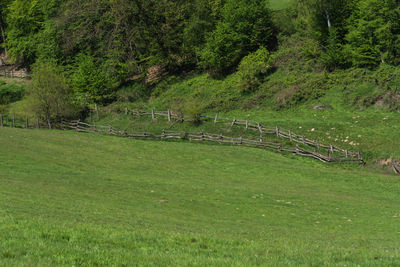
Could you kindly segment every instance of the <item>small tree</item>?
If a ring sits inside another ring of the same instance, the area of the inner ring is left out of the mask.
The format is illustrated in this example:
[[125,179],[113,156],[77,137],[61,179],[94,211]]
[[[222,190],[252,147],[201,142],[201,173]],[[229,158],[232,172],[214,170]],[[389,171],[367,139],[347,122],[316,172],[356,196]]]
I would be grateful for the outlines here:
[[250,54],[242,59],[241,63],[239,64],[238,71],[240,78],[240,88],[242,92],[246,92],[250,91],[254,89],[261,83],[260,78],[262,78],[262,75],[265,75],[271,67],[270,62],[270,58],[269,53],[267,49],[262,47],[255,52]]
[[44,119],[49,122],[51,120],[63,117],[69,117],[77,113],[71,97],[72,91],[68,86],[62,73],[59,68],[54,64],[50,63],[42,64],[44,63],[34,66],[32,77],[32,83],[28,86],[27,99],[29,104],[30,110],[40,118]]

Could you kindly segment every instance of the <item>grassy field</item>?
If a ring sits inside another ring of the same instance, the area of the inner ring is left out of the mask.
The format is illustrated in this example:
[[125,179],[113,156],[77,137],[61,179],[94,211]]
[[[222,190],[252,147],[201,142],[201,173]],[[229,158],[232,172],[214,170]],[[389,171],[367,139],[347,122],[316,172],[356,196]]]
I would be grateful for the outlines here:
[[1,128],[0,133],[0,265],[141,265],[152,266],[183,265],[206,266],[212,265],[327,266],[398,266],[400,262],[400,209],[400,182],[396,176],[384,175],[355,166],[333,166],[257,149],[185,143],[144,141],[70,132]]
[[270,0],[270,5],[272,9],[276,10],[280,10],[285,8],[289,4],[290,0]]

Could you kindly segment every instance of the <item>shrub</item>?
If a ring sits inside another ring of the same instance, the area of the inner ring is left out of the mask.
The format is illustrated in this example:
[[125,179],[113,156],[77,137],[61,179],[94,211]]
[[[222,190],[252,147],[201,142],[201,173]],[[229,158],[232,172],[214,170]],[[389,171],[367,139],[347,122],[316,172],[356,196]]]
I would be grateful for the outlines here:
[[83,54],[79,54],[75,60],[74,70],[71,77],[76,99],[83,104],[98,103],[108,103],[114,100],[114,89],[117,85],[113,75],[107,71],[106,62],[103,66],[97,62],[95,60],[91,55]]
[[58,118],[65,117],[70,117],[76,113],[76,108],[72,101],[72,90],[67,84],[63,75],[59,67],[51,63],[43,63],[35,66],[32,73],[32,82],[28,87],[27,98],[29,109],[37,116],[48,121]]
[[5,105],[18,101],[22,99],[25,93],[25,86],[21,86],[13,84],[8,84],[2,83],[4,84],[0,84],[0,105]]
[[251,90],[257,87],[261,83],[260,79],[262,75],[266,74],[271,67],[270,62],[270,58],[269,53],[266,48],[262,47],[255,52],[243,58],[238,68],[240,79],[240,87],[239,87],[242,92],[246,92]]
[[134,83],[130,85],[127,85],[119,89],[116,94],[117,96],[117,100],[120,102],[133,102],[146,98],[149,94],[149,90],[147,86],[143,83]]

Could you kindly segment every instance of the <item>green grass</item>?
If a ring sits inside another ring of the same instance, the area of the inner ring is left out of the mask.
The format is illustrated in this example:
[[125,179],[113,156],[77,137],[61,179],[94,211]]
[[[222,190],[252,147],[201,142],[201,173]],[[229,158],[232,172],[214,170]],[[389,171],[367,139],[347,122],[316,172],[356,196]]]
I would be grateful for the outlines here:
[[142,141],[105,136],[58,131],[0,128],[1,151],[0,156],[0,265],[152,265],[156,266],[187,265],[203,266],[222,265],[319,266],[323,265],[340,266],[398,266],[400,262],[400,230],[399,226],[400,214],[400,182],[396,176],[384,175],[356,166],[333,166],[299,158],[251,148],[171,142]]
[[270,5],[273,10],[279,10],[283,9],[287,7],[290,1],[291,0],[270,0]]

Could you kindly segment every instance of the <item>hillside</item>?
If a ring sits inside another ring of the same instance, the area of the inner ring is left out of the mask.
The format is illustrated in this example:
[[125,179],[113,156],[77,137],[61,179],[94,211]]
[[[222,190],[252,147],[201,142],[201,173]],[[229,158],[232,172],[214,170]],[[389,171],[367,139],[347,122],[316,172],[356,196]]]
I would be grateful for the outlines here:
[[262,264],[295,266],[302,265],[353,265],[378,266],[399,264],[398,233],[400,183],[398,179],[354,166],[342,167],[326,165],[257,149],[184,143],[143,141],[71,132],[1,128],[0,133],[2,148],[0,155],[0,265],[121,265],[135,263],[145,265],[258,265]]

